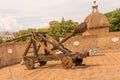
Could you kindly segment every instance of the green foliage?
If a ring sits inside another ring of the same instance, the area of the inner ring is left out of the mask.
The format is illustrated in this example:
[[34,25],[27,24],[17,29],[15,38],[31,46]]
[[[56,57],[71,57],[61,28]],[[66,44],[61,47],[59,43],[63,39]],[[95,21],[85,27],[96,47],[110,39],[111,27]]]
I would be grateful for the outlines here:
[[0,44],[2,44],[4,42],[2,38],[0,36]]
[[38,32],[48,32],[48,28],[42,28],[40,29],[35,30]]
[[[26,30],[21,30],[17,32],[14,33],[14,36],[17,37],[27,34],[29,34],[33,32],[48,32],[49,34],[58,35],[63,35],[64,36],[71,32],[72,29],[73,31],[74,27],[75,27],[79,24],[76,22],[71,21],[73,20],[69,20],[65,21],[63,18],[62,21],[59,23],[54,24],[56,25],[50,25],[50,27],[49,28],[45,28],[39,29],[30,28]],[[30,40],[30,37],[24,37],[26,38],[22,38],[18,40],[17,39],[17,43],[19,41],[26,41]],[[58,40],[58,37],[53,37],[57,40]]]
[[[46,28],[38,29],[32,28],[30,28],[26,30],[21,30],[12,34],[16,37],[22,36],[26,34],[31,34],[33,32],[47,32],[48,29]],[[24,37],[26,38],[22,38],[18,40],[16,40],[16,42],[23,41],[29,41],[30,39],[30,37]]]
[[107,16],[111,26],[110,27],[110,32],[116,31],[120,31],[120,9],[117,9],[117,10],[104,14]]
[[[48,29],[48,33],[55,35],[60,35],[64,36],[71,32],[71,30],[75,29],[73,28],[75,27],[79,24],[76,22],[71,21],[73,20],[66,20],[68,21],[62,20],[61,22],[54,25],[50,25],[50,28]],[[59,40],[57,39],[59,38],[55,37],[56,40]]]

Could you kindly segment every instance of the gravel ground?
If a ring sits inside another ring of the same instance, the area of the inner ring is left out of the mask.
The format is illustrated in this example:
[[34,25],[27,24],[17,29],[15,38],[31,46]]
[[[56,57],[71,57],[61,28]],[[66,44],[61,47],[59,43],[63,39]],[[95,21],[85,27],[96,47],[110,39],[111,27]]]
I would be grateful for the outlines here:
[[60,61],[49,61],[47,65],[43,67],[39,67],[37,63],[36,65],[36,69],[31,70],[27,70],[27,68],[23,65],[18,64],[13,66],[7,67],[0,69],[0,80],[120,80],[120,64],[119,66],[120,60],[120,51],[105,51],[104,50],[105,54],[104,56],[97,56],[84,58],[84,59],[83,63],[87,65],[77,67],[74,69],[63,69],[63,68]]

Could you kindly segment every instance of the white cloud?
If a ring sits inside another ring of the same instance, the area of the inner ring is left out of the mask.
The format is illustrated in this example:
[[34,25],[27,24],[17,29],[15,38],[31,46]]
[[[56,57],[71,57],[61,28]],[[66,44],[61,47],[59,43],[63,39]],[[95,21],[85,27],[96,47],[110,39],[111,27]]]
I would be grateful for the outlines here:
[[9,16],[3,16],[5,17],[1,16],[0,17],[0,29],[1,27],[0,31],[15,31],[22,28],[17,22],[16,19],[13,18]]
[[[52,20],[61,20],[62,17],[65,17],[65,19],[71,19],[75,21],[79,22],[83,21],[86,16],[91,12],[91,5],[93,4],[93,0],[0,0],[0,14],[3,14],[0,16],[3,16],[2,18],[0,17],[0,31],[6,30],[10,30],[17,31],[15,30],[25,29],[30,27],[35,26],[35,28],[43,27],[44,26],[48,26],[48,22]],[[114,9],[119,8],[120,8],[120,1],[118,0],[117,0],[113,2],[113,0],[97,0],[97,2],[99,6],[99,11],[103,13],[114,10]],[[34,19],[32,18],[35,17]],[[5,27],[2,27],[3,26]]]

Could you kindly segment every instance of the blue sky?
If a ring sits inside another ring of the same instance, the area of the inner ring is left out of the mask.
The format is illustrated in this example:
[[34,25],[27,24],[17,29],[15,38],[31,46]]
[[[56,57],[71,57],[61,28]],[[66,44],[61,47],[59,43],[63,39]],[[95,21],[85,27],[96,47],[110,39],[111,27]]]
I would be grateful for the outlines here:
[[[11,31],[9,32],[18,31],[23,29],[32,28],[39,28],[48,27],[49,21],[54,20],[60,21],[63,16],[66,20],[71,19],[74,21],[80,22],[79,23],[83,21],[87,15],[91,13],[91,7],[93,3],[93,0],[0,0],[0,31]],[[120,8],[120,0],[96,0],[98,5],[99,5],[99,12],[104,13],[114,10],[117,8]]]

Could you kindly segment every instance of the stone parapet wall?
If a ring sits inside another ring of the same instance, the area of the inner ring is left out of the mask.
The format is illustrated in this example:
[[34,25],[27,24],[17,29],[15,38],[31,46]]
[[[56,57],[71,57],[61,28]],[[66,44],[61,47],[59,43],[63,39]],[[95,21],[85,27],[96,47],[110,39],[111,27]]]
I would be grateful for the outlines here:
[[98,48],[103,50],[112,49],[119,49],[120,47],[120,32],[110,32],[110,33],[102,35],[99,35],[97,41],[97,46]]
[[[107,33],[103,35],[89,35],[79,36],[75,36],[66,41],[64,44],[65,47],[74,52],[86,52],[90,50],[92,48],[97,48],[101,50],[116,49],[120,49],[120,32],[109,32],[111,33]],[[6,66],[18,63],[21,61],[22,57],[23,54],[26,48],[28,43],[26,42],[20,42],[18,43],[13,43],[2,45],[0,47],[0,68]],[[8,49],[12,49],[14,51],[10,54],[9,52],[8,54]],[[43,48],[41,48],[39,52],[40,53],[44,53],[43,50]]]
[[[22,58],[23,53],[27,44],[28,43],[22,43],[24,42],[20,43],[13,43],[5,44],[0,46],[0,56],[1,54],[0,59],[0,68],[6,66],[12,65],[20,62]],[[13,51],[10,51],[11,50]],[[9,53],[10,52],[12,53]]]
[[[96,47],[97,43],[97,36],[94,36],[88,35],[86,36],[76,36],[71,38],[67,41],[64,43],[64,46],[71,50],[71,51],[76,52],[85,52],[94,47]],[[74,45],[75,42],[79,42],[79,45]]]
[[92,29],[89,29],[85,31],[82,35],[103,35],[107,33],[109,33],[109,27],[105,27],[105,28]]

